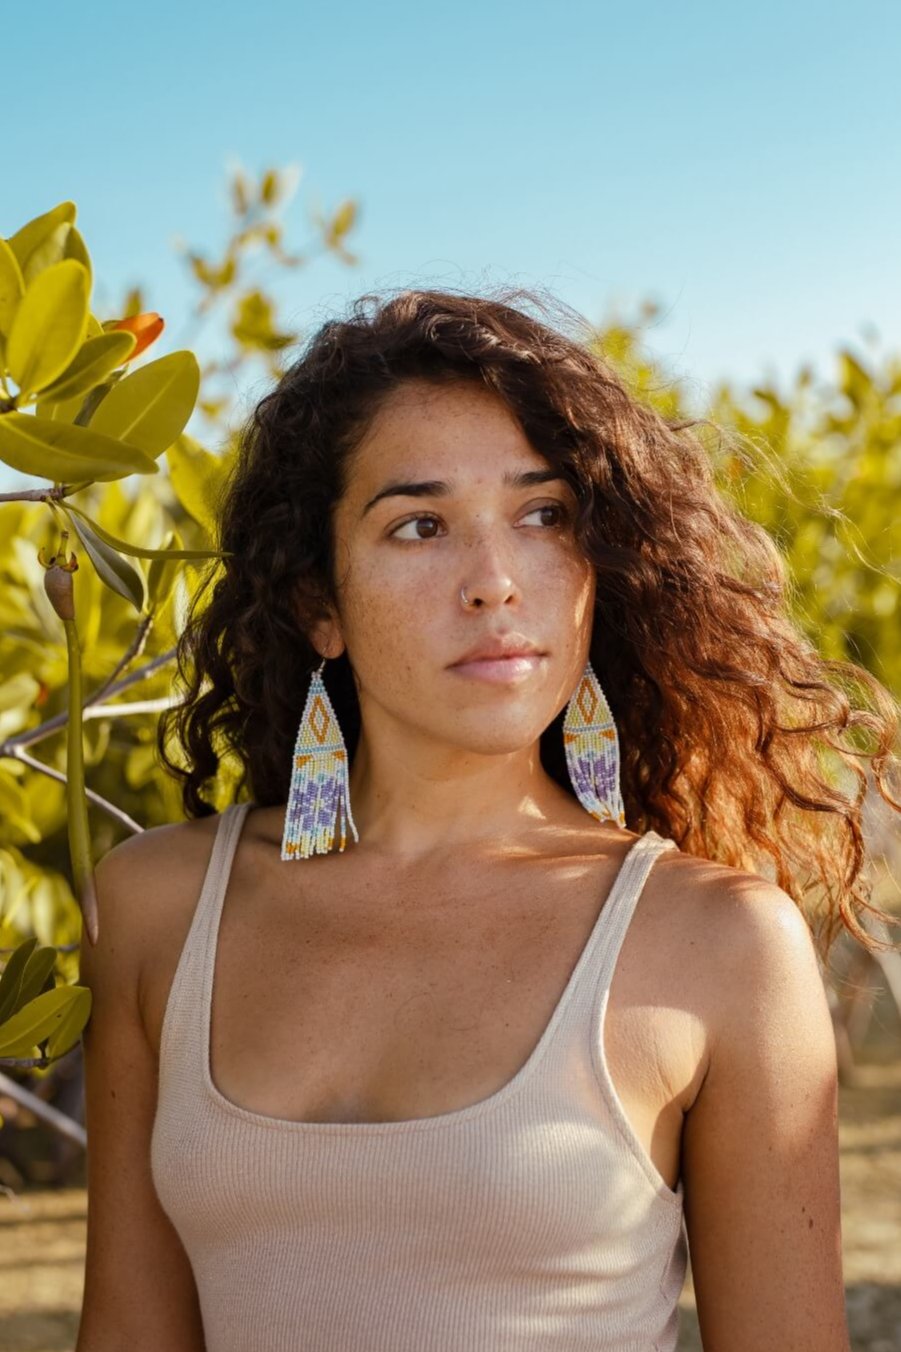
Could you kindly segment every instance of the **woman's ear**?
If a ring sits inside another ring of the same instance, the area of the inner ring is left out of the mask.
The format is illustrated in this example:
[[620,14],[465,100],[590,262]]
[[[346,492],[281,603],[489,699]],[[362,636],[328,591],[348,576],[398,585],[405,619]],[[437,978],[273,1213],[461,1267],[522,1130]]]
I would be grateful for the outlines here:
[[321,657],[331,659],[340,656],[345,649],[340,623],[331,606],[321,600],[313,602],[308,594],[295,590],[293,610],[298,624]]
[[341,655],[345,647],[340,631],[340,627],[336,621],[330,620],[324,620],[316,623],[309,631],[310,641],[322,658],[333,659]]

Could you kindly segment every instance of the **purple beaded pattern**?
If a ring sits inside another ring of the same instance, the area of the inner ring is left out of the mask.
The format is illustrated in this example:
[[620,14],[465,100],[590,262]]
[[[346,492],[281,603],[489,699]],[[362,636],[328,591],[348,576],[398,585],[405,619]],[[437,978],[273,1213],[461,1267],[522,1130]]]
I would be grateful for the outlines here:
[[320,672],[313,672],[296,740],[280,858],[288,860],[331,852],[334,845],[340,816],[340,852],[345,849],[346,827],[349,820],[355,841],[359,839],[350,808],[348,785],[348,760],[346,746]]
[[615,723],[605,696],[589,660],[577,688],[569,702],[563,726],[564,747],[571,782],[578,798],[586,810],[600,821],[611,820],[625,828],[625,816],[619,781],[619,743]]

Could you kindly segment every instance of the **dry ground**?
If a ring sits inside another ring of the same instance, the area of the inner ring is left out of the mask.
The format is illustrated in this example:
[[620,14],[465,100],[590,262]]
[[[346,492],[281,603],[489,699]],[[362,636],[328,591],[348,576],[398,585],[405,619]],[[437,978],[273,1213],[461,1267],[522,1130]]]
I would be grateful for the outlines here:
[[[844,1249],[848,1315],[854,1352],[897,1352],[901,1347],[901,1062],[862,1066],[859,1086],[840,1090],[840,1130]],[[85,1194],[81,1187],[57,1190],[25,1189],[12,1196],[0,1192],[0,1352],[71,1352],[74,1346],[82,1292],[86,1219]],[[683,1295],[680,1352],[699,1352],[701,1345],[697,1332],[690,1280]]]

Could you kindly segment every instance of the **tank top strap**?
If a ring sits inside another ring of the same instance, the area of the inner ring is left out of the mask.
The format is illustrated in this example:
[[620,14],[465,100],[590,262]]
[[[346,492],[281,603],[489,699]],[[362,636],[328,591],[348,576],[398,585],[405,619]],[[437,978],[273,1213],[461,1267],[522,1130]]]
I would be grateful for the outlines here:
[[579,1058],[586,1047],[586,1025],[594,1030],[597,1010],[610,987],[619,952],[646,881],[656,859],[669,848],[677,849],[675,842],[667,840],[651,830],[633,842],[627,851],[597,916],[594,926],[570,975],[570,979],[542,1039],[542,1059],[553,1041],[558,1046],[558,1054],[545,1069],[556,1079],[559,1067],[552,1064],[566,1058],[566,1052],[559,1049],[561,1042]]
[[598,945],[591,964],[592,981],[596,990],[604,990],[609,986],[629,926],[648,877],[657,858],[668,849],[678,850],[677,843],[650,829],[635,842],[626,857],[602,912],[606,917],[598,932]]
[[194,949],[201,969],[204,1002],[209,1003],[221,913],[239,837],[247,814],[253,802],[231,803],[221,815],[217,827],[209,860],[188,943]]
[[193,915],[171,985],[161,1033],[161,1056],[174,1038],[183,1056],[185,1047],[194,1048],[210,1001],[221,910],[241,829],[252,802],[231,803],[220,815],[213,836],[213,843]]

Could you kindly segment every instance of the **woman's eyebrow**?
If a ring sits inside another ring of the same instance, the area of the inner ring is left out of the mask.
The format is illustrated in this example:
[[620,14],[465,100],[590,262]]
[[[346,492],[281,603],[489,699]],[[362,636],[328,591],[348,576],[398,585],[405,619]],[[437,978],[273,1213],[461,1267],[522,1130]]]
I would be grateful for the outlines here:
[[[440,497],[452,494],[453,486],[451,482],[438,480],[418,481],[393,480],[383,487],[365,504],[360,514],[362,519],[381,499],[393,496],[423,497],[428,496]],[[553,468],[513,472],[508,470],[502,477],[502,486],[520,489],[551,482],[567,483],[565,479]]]

